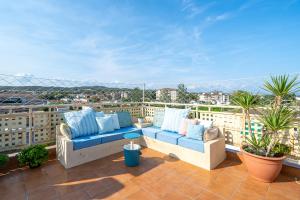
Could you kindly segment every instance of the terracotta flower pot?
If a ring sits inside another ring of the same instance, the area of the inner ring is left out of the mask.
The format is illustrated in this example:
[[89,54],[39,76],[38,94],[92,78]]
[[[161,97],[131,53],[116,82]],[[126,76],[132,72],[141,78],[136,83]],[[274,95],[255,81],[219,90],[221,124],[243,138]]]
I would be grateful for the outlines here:
[[248,171],[252,177],[260,181],[269,183],[274,181],[276,179],[280,172],[282,168],[282,164],[284,159],[285,159],[285,156],[281,157],[271,158],[273,157],[265,157],[252,154],[245,151],[244,151],[242,147],[241,150],[243,157],[244,162],[248,170]]

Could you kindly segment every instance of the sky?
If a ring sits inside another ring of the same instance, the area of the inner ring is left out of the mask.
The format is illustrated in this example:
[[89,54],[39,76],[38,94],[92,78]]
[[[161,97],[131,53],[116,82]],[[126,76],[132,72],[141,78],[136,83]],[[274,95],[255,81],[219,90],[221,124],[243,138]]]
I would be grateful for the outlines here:
[[300,72],[300,0],[255,0],[249,1],[233,0],[219,1],[189,0],[100,0],[19,0],[9,1],[1,0],[0,5],[0,74],[25,75],[46,78],[77,80],[95,80],[101,82],[116,82],[145,83],[149,85],[187,83],[193,88],[200,84],[210,87],[215,84],[230,87],[240,87],[244,84],[253,84],[271,74],[294,74]]

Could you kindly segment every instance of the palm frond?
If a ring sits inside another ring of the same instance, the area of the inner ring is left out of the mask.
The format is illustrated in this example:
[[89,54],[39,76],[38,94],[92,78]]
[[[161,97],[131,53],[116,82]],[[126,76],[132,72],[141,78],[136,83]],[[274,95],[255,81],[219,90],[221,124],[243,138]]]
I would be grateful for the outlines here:
[[271,93],[276,96],[284,97],[288,95],[290,95],[299,91],[300,91],[299,85],[300,83],[297,81],[298,77],[299,76],[295,76],[291,78],[290,77],[289,75],[282,75],[278,76],[271,76],[271,80],[264,83],[264,85],[263,89]]

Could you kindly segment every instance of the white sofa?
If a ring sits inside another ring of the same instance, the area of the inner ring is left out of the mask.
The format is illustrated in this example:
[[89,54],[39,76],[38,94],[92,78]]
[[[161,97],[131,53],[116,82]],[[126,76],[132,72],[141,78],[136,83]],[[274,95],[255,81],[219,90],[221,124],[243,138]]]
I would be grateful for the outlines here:
[[[142,129],[135,128],[130,131],[138,132],[142,134],[142,136],[137,143],[139,143],[143,146],[147,147],[192,164],[205,169],[209,170],[213,169],[218,165],[224,160],[226,156],[225,151],[225,140],[222,134],[216,139],[210,141],[204,142],[204,152],[202,152],[187,148],[175,144],[171,144],[152,137],[147,136],[144,134]],[[125,139],[120,138],[113,141],[108,142],[95,145],[84,148],[78,149],[74,149],[74,145],[73,141],[69,139],[64,132],[65,131],[63,125],[56,127],[56,146],[57,158],[65,168],[70,168],[101,158],[108,156],[115,153],[121,152],[123,149],[123,145],[129,143],[129,141]],[[127,132],[121,133],[120,132],[117,134],[123,134]]]

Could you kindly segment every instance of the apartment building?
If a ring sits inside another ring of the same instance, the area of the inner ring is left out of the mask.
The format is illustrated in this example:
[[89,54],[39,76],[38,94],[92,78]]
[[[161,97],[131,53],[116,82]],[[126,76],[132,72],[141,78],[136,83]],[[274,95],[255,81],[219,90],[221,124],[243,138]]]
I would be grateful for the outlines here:
[[[156,91],[156,100],[159,101],[167,101],[168,98],[171,102],[176,102],[177,98],[177,91],[176,89],[168,88],[163,88]],[[167,96],[164,96],[165,95]]]
[[59,109],[53,108],[48,111],[35,111],[31,113],[27,111],[15,113],[7,114],[0,115],[0,144],[1,150],[5,151],[20,148],[28,144],[45,143],[50,142],[55,140],[56,126],[60,124],[63,121],[62,114],[66,109]]
[[208,103],[217,104],[229,104],[230,102],[229,94],[220,92],[211,92],[209,93],[201,93],[198,95],[199,99],[199,101]]

